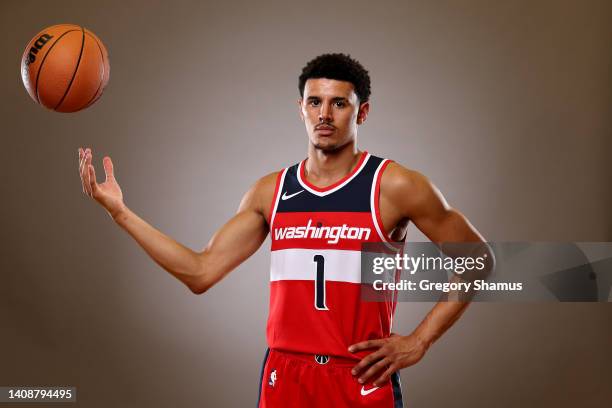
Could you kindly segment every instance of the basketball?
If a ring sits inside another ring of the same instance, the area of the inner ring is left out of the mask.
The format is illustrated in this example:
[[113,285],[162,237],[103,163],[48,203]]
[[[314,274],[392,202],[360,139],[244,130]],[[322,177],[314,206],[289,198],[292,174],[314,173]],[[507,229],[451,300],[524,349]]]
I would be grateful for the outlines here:
[[24,85],[28,93],[33,100],[49,109],[59,112],[75,112],[90,106],[100,98],[109,79],[110,68],[107,50],[101,40],[92,32],[81,26],[69,24],[61,24],[46,28],[34,36],[25,48],[21,63],[21,74]]

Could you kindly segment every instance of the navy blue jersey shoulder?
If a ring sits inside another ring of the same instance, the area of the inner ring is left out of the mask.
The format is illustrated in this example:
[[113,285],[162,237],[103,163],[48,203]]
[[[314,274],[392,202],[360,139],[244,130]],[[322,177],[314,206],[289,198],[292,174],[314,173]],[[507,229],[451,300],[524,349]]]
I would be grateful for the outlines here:
[[317,195],[305,189],[298,179],[299,163],[292,166],[287,170],[283,184],[279,190],[280,196],[276,212],[371,212],[370,197],[376,171],[384,159],[376,156],[370,155],[363,168],[355,176],[352,180],[337,190],[323,195]]

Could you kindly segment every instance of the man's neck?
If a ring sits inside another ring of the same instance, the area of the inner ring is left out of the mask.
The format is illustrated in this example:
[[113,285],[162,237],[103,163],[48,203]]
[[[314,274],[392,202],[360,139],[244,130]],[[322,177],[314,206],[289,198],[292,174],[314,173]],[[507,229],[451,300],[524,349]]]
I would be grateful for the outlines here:
[[332,184],[340,180],[348,174],[354,169],[358,162],[362,152],[357,149],[355,142],[351,142],[337,150],[330,152],[326,152],[309,144],[308,158],[305,164],[305,174],[309,182],[318,187],[324,187]]

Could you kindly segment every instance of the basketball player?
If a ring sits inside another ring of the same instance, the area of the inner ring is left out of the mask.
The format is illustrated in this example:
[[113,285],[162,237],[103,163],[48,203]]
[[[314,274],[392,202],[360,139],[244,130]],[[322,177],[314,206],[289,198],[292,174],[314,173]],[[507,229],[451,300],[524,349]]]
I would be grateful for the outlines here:
[[370,80],[368,73],[359,62],[343,54],[324,54],[308,62],[299,79],[299,111],[308,135],[308,157],[293,166],[260,178],[243,197],[236,215],[215,233],[206,247],[200,253],[187,248],[151,226],[125,205],[110,157],[102,159],[107,181],[97,184],[91,149],[79,149],[80,170],[83,192],[103,206],[115,222],[136,240],[152,259],[187,286],[193,293],[203,294],[257,250],[271,232],[270,306],[267,333],[268,346],[261,377],[258,407],[402,407],[398,370],[419,362],[433,342],[443,334],[464,311],[467,302],[438,302],[411,335],[391,334],[391,325],[395,304],[391,302],[361,302],[359,249],[364,242],[403,241],[410,220],[433,242],[485,242],[481,236],[462,214],[448,205],[439,191],[422,175],[393,162],[359,150],[357,146],[358,127],[366,121],[369,112]]

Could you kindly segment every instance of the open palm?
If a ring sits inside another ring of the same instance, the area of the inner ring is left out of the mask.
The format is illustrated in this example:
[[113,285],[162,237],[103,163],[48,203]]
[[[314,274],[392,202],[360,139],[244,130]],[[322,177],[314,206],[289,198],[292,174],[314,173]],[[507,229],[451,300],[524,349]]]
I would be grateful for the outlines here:
[[103,183],[97,184],[94,166],[91,164],[92,158],[92,153],[90,148],[85,149],[79,148],[79,168],[83,191],[87,195],[95,200],[99,203],[114,217],[124,208],[123,195],[120,187],[115,178],[114,173],[113,164],[110,157],[103,157],[103,166],[105,171],[106,179]]

